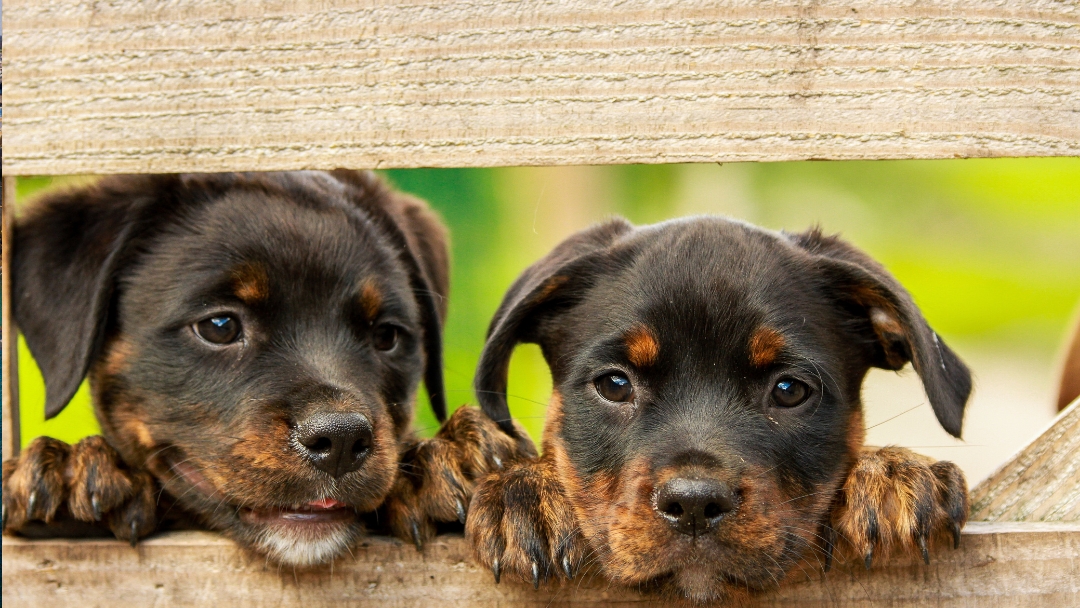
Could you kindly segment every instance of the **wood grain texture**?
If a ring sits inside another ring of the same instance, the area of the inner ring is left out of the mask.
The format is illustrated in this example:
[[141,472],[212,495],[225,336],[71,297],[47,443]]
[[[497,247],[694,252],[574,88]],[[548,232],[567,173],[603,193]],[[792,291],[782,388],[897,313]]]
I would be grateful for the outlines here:
[[16,178],[3,176],[2,197],[2,271],[0,271],[0,283],[2,287],[2,337],[0,337],[0,351],[2,351],[2,371],[0,375],[0,390],[2,394],[2,458],[6,460],[18,454],[21,443],[18,390],[18,354],[17,341],[18,333],[14,321],[11,305],[11,276],[12,230],[14,223],[14,213],[16,190]]
[[970,492],[971,520],[1003,522],[1010,521],[1043,522],[1080,522],[1080,398],[1058,415],[1048,429]]
[[[560,607],[595,603],[608,606],[654,605],[657,599],[611,586],[596,577],[536,591],[529,585],[505,582],[495,585],[490,574],[471,564],[464,541],[458,536],[439,536],[421,555],[412,547],[387,538],[372,538],[354,550],[354,560],[339,560],[333,571],[295,572],[266,566],[264,560],[241,555],[234,544],[208,532],[171,533],[141,543],[135,550],[117,540],[29,541],[6,537],[3,541],[3,602],[5,606],[74,605],[84,606],[155,605],[304,606],[470,606],[475,605]],[[1080,603],[1080,526],[1064,524],[973,524],[966,530],[961,549],[936,552],[930,566],[898,559],[867,572],[860,566],[839,566],[822,581],[816,572],[808,583],[798,571],[788,578],[797,579],[758,601],[757,606],[868,606],[931,605],[944,607],[1067,606]]]
[[38,174],[250,170],[351,167],[473,166],[603,163],[1068,155],[1080,154],[1080,5],[1074,0],[794,0],[628,0],[609,7],[584,0],[419,1],[187,0],[153,3],[136,0],[6,0],[4,8],[5,174]]

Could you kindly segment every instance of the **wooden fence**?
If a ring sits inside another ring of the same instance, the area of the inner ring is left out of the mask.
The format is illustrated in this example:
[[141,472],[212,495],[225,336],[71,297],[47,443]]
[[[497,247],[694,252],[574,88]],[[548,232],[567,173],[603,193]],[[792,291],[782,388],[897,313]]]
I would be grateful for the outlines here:
[[[610,5],[582,0],[433,1],[183,0],[6,0],[4,8],[3,438],[5,459],[18,450],[17,352],[7,273],[15,176],[42,174],[256,170],[350,167],[476,166],[1080,155],[1080,4],[1075,0],[629,0]],[[390,539],[374,538],[332,572],[292,573],[249,561],[229,542],[207,533],[178,533],[147,540],[134,549],[113,541],[3,541],[3,601],[15,606],[77,601],[81,605],[145,604],[326,605],[342,602],[386,604],[642,604],[651,600],[591,578],[547,591],[506,582],[497,586],[470,562],[460,538],[442,537],[421,554]],[[796,581],[759,601],[761,605],[1080,606],[1080,414],[1075,403],[1040,438],[973,492],[974,519],[959,551],[938,553],[929,567],[901,559],[867,572],[843,566],[824,580]]]

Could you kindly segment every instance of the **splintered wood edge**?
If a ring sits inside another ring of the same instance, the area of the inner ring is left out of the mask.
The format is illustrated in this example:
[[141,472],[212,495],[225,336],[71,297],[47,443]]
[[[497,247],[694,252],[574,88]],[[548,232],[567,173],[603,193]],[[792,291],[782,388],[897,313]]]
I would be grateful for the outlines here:
[[[496,586],[490,573],[472,563],[465,541],[458,535],[439,536],[420,554],[410,545],[385,537],[370,537],[353,550],[353,557],[339,560],[331,570],[299,571],[271,566],[262,558],[243,554],[232,542],[208,532],[175,532],[145,540],[135,548],[116,540],[56,540],[36,541],[7,537],[3,539],[3,603],[7,606],[48,605],[60,601],[78,601],[80,606],[131,604],[164,606],[189,604],[311,606],[350,605],[409,606],[439,602],[439,606],[493,605],[567,606],[594,603],[607,606],[637,606],[655,603],[658,598],[612,585],[596,575],[580,575],[576,581],[548,584],[535,592],[531,585],[505,579]],[[840,564],[823,578],[819,572],[794,570],[783,587],[756,600],[756,606],[826,605],[831,606],[864,606],[930,602],[937,606],[1074,606],[1080,598],[1080,524],[972,523],[965,529],[960,550],[935,547],[929,567],[914,558],[896,557],[867,571],[859,564]]]
[[4,175],[312,169],[766,161],[809,159],[880,159],[1080,155],[1080,9],[1060,0],[883,2],[866,0],[752,2],[748,0],[628,0],[611,9],[584,0],[402,3],[283,0],[269,4],[179,0],[151,7],[140,0],[7,0],[4,4]]

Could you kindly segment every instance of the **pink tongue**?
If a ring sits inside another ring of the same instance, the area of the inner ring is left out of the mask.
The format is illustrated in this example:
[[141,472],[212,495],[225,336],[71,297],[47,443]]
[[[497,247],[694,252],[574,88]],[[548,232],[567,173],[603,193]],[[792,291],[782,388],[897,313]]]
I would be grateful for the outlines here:
[[307,503],[307,506],[318,509],[330,509],[347,506],[343,503],[332,498],[325,498],[320,500]]

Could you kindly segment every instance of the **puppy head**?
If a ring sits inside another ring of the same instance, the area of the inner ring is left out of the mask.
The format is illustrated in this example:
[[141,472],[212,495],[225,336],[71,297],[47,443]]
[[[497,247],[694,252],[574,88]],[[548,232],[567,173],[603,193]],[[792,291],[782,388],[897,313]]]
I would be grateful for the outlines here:
[[88,373],[103,433],[128,463],[149,468],[178,502],[206,524],[284,562],[299,565],[323,562],[342,552],[361,529],[357,514],[375,509],[390,489],[398,465],[398,438],[407,430],[418,383],[423,376],[437,417],[445,418],[439,339],[447,285],[445,232],[422,203],[387,190],[371,173],[301,173],[161,176],[109,178],[92,187],[43,199],[17,226],[14,264],[15,314],[47,382],[47,415],[59,413]]
[[939,421],[956,436],[971,385],[969,371],[927,325],[907,293],[883,268],[849,245],[815,232],[789,236],[718,218],[694,218],[638,229],[618,220],[578,233],[524,273],[509,291],[492,324],[478,373],[478,398],[489,415],[511,432],[505,397],[507,362],[516,342],[538,342],[551,369],[555,385],[544,440],[583,532],[607,576],[626,584],[658,587],[696,601],[730,600],[773,585],[814,546],[833,497],[864,439],[859,387],[870,366],[898,369],[911,360],[921,377]]

